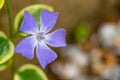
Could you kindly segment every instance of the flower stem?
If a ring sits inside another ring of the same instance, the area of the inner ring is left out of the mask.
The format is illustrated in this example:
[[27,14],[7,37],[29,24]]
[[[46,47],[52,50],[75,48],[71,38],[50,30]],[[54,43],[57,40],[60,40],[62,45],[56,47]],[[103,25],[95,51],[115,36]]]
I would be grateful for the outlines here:
[[13,29],[12,18],[10,5],[10,0],[5,0],[7,9],[9,22],[10,32],[10,37],[14,36],[13,35]]

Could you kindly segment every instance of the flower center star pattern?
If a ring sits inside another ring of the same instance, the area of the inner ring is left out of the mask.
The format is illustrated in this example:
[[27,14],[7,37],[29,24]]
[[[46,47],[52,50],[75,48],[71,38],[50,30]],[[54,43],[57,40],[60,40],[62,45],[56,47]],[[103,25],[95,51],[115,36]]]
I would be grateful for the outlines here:
[[61,28],[56,30],[55,31],[48,34],[47,34],[54,26],[58,17],[58,12],[51,12],[47,10],[42,10],[40,16],[40,25],[41,23],[40,30],[33,16],[27,11],[24,12],[24,18],[20,28],[20,32],[21,31],[25,33],[29,34],[31,35],[27,37],[22,40],[16,47],[15,52],[16,52],[24,56],[29,59],[33,59],[34,55],[34,50],[36,46],[36,52],[37,58],[43,69],[47,66],[46,65],[54,61],[57,57],[56,53],[52,50],[45,44],[47,44],[53,47],[65,47],[66,45],[65,36],[66,38],[66,33],[65,29]]

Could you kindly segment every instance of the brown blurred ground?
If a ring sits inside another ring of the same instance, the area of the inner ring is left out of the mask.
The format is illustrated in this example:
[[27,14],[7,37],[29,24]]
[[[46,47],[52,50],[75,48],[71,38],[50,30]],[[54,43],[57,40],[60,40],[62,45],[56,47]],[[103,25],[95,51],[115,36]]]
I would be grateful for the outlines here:
[[[119,13],[119,0],[11,0],[11,4],[13,16],[12,16],[14,20],[15,15],[23,8],[29,5],[34,4],[46,4],[52,6],[55,10],[56,11],[60,13],[59,18],[55,27],[54,30],[62,27],[66,29],[67,31],[67,42],[70,43],[72,42],[71,33],[77,25],[78,25],[82,22],[86,21],[87,22],[92,25],[91,30],[92,28],[93,32],[97,29],[96,26],[98,25],[109,16],[114,18],[116,20],[118,19]],[[9,27],[7,18],[6,9],[5,5],[4,7],[0,12],[0,30],[4,32],[8,35],[9,35]],[[39,65],[38,61],[35,58],[31,61],[27,59],[22,56],[17,54],[16,56],[16,60],[17,68],[26,63],[33,63]],[[10,74],[11,74],[9,70],[5,70],[7,71],[0,72],[0,80],[10,80],[11,76]],[[17,44],[19,40],[17,40],[16,42]]]

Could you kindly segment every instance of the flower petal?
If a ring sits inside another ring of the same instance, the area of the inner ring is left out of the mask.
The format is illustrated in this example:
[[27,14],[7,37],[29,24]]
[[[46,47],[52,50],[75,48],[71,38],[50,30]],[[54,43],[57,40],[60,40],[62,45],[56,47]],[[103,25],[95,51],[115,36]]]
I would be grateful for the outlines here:
[[38,46],[36,48],[37,57],[40,63],[42,68],[44,69],[46,66],[48,64],[55,60],[57,57],[56,53],[50,49],[47,45],[43,44],[38,44]]
[[17,46],[15,50],[15,52],[19,53],[20,54],[21,54],[29,59],[32,59],[34,55],[34,49],[36,45],[36,41],[34,37],[35,36],[31,36],[29,37],[28,37],[22,40]]
[[42,32],[46,33],[50,31],[54,26],[58,17],[58,12],[54,12],[54,13],[47,10],[42,10],[41,12],[40,19],[41,27],[40,28],[40,32]]
[[36,22],[34,18],[29,12],[25,11],[24,14],[24,18],[20,28],[21,31],[25,33],[32,34],[36,34],[34,33],[38,32],[38,27]]
[[66,40],[65,39],[66,33],[65,29],[57,29],[59,30],[55,30],[55,31],[51,33],[46,35],[45,37],[46,41],[47,44],[53,47],[62,47],[66,46]]

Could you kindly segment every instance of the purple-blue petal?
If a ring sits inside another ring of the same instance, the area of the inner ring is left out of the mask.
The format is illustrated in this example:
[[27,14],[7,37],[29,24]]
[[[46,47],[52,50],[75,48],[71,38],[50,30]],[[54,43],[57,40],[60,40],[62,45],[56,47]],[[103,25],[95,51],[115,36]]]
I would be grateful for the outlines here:
[[42,68],[44,69],[47,65],[48,64],[54,61],[57,57],[56,53],[47,46],[48,45],[42,44],[38,44],[38,46],[36,48],[37,57],[40,63]]
[[45,37],[46,41],[47,44],[53,47],[62,47],[66,46],[66,38],[65,40],[66,36],[66,33],[65,29],[61,29],[63,28],[59,29],[58,29],[51,33],[46,35]]
[[29,59],[32,59],[34,56],[34,49],[36,45],[36,41],[34,37],[35,36],[32,36],[28,37],[24,39],[16,46],[15,51],[15,52],[20,54],[24,56]]
[[40,28],[40,32],[42,32],[46,33],[50,31],[54,26],[58,17],[58,12],[51,12],[47,10],[42,10],[41,12],[40,19],[41,27]]
[[27,11],[25,11],[24,14],[24,18],[22,23],[20,27],[20,30],[25,33],[32,34],[36,34],[34,33],[38,32],[38,27],[36,22],[33,16]]

